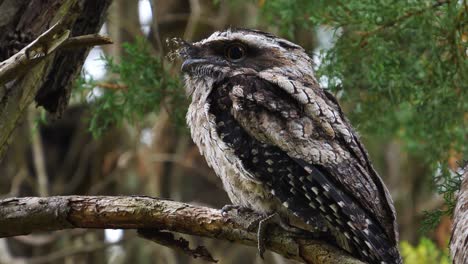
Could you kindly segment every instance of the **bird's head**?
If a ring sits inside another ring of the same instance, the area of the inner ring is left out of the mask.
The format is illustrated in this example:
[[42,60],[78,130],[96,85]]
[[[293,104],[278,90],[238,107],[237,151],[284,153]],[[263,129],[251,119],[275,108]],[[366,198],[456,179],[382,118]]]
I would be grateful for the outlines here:
[[264,71],[268,71],[272,73],[294,78],[308,76],[313,76],[312,65],[312,61],[303,48],[291,42],[268,33],[255,30],[245,29],[227,29],[229,30],[214,33],[207,38],[195,43],[190,43],[183,41],[179,41],[179,48],[176,53],[183,59],[182,70],[187,85],[189,89],[196,89],[193,84],[198,82],[213,83],[227,77],[231,77],[240,74],[258,74]]

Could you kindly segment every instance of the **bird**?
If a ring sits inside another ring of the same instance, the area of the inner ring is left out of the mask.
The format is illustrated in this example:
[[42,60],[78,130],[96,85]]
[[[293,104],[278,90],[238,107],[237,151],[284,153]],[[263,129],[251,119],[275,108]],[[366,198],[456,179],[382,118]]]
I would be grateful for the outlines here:
[[[398,248],[398,234],[395,209],[389,191],[372,165],[367,152],[333,94],[321,87],[315,76],[312,59],[301,46],[270,33],[252,29],[230,28],[215,32],[205,39],[192,43],[179,39],[176,53],[183,60],[181,68],[186,91],[191,100],[186,117],[192,138],[209,165],[219,177],[234,207],[250,209],[268,218],[278,215],[287,222],[295,219],[307,226],[325,230],[332,238],[335,245],[361,260],[370,263],[403,263]],[[231,210],[229,205],[222,209]]]

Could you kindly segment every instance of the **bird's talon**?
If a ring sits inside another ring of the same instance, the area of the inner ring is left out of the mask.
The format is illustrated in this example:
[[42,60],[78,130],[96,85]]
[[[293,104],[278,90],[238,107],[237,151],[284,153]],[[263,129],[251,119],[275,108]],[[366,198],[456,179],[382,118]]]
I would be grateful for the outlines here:
[[258,228],[257,232],[258,244],[257,243],[259,255],[263,260],[263,255],[265,251],[267,239],[266,238],[266,233],[268,226],[269,225],[275,222],[276,218],[280,216],[276,213],[274,213],[264,218],[256,220],[255,222],[258,221]]
[[224,205],[221,210],[221,215],[225,217],[228,216],[229,212],[233,210],[236,210],[238,213],[251,212],[253,211],[249,208],[238,205],[227,204],[229,205]]

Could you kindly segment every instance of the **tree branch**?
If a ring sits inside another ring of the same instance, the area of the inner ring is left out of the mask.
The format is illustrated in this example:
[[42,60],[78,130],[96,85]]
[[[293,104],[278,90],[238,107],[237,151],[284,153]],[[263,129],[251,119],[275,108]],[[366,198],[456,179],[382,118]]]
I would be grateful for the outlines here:
[[[249,230],[249,225],[260,216],[252,213],[241,213],[233,215],[223,216],[219,210],[172,201],[140,196],[123,197],[99,196],[57,196],[46,198],[33,197],[17,198],[12,198],[0,200],[0,237],[5,237],[29,234],[33,232],[57,230],[75,228],[93,228],[102,229],[106,228],[125,229],[157,229],[217,239],[226,240],[252,246],[257,246],[257,239],[255,230]],[[267,248],[272,251],[291,259],[306,263],[320,264],[325,263],[350,263],[357,264],[362,262],[355,259],[335,247],[318,240],[295,237],[275,225],[267,237]]]
[[49,55],[69,37],[70,30],[63,30],[60,22],[58,22],[28,45],[16,54],[4,61],[0,63],[0,88],[9,81],[19,76],[29,68]]
[[0,87],[13,79],[20,77],[25,72],[33,66],[46,58],[57,50],[64,48],[68,49],[73,48],[84,48],[99,45],[111,44],[112,42],[109,38],[101,36],[97,34],[79,36],[77,37],[69,38],[70,32],[69,30],[63,30],[60,22],[58,22],[28,45],[20,51],[8,59],[0,63]]

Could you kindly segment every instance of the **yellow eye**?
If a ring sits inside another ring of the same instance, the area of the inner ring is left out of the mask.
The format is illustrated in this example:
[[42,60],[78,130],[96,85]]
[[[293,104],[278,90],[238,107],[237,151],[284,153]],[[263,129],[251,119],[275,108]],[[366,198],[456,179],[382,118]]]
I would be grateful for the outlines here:
[[233,44],[229,46],[228,46],[225,51],[225,55],[227,59],[233,62],[237,62],[241,60],[245,57],[245,47],[240,44]]

